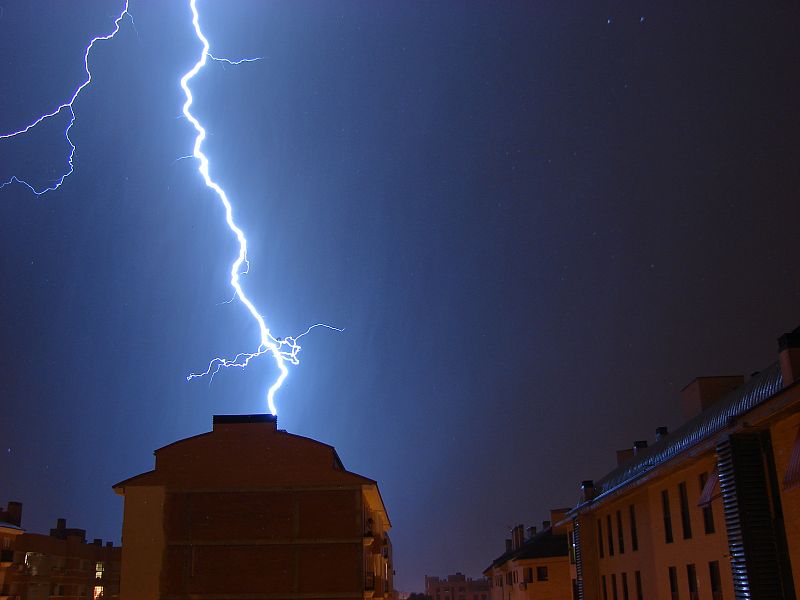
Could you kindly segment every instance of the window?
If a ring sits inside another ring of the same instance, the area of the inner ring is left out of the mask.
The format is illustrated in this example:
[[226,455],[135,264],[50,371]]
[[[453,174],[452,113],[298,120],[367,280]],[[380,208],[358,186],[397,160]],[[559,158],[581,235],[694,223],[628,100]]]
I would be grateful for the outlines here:
[[103,573],[105,569],[105,566],[103,562],[97,562],[95,566],[95,579],[99,579],[103,577]]
[[601,585],[603,600],[608,600],[608,594],[606,582],[606,576],[602,574],[601,579]]
[[643,600],[643,589],[642,584],[641,575],[640,571],[635,571],[636,600]]
[[540,566],[536,567],[537,581],[548,581],[548,566]]
[[638,539],[636,518],[635,507],[633,504],[629,506],[630,529],[631,533],[631,547],[632,551],[638,551]]
[[607,515],[606,523],[607,529],[607,534],[608,548],[609,556],[614,556],[614,550],[613,535],[612,526],[611,515]]
[[687,564],[687,572],[688,586],[689,596],[690,600],[698,600],[698,593],[697,578],[696,569],[694,564]]
[[599,557],[602,558],[604,557],[604,551],[603,536],[602,523],[601,519],[597,519],[597,533],[598,539]]
[[622,520],[621,511],[618,510],[616,513],[617,529],[617,534],[619,553],[623,555],[625,551],[624,540],[623,525]]
[[667,490],[663,490],[661,495],[662,497],[662,504],[665,540],[666,543],[671,543],[674,541],[672,531],[671,517],[669,499],[669,494]]
[[[715,529],[713,511],[710,501],[702,506],[704,528],[704,532],[707,534],[715,533]],[[708,482],[708,478],[707,473],[700,473],[699,480],[701,495],[704,495],[706,486]]]
[[676,567],[672,566],[668,569],[669,582],[670,588],[670,592],[672,600],[679,600],[678,584],[677,579],[677,571]]
[[92,595],[93,600],[99,600],[103,598],[104,597],[103,590],[103,586],[94,586],[93,591],[93,597]]
[[683,539],[692,539],[692,534],[691,521],[690,517],[688,500],[687,487],[685,482],[681,482],[679,485],[679,493],[681,516],[683,535]]
[[529,567],[524,570],[524,582],[527,583],[532,583],[533,581],[533,569]]
[[719,561],[713,561],[709,563],[709,577],[713,600],[722,600],[722,590]]
[[622,580],[622,592],[623,600],[629,600],[629,593],[628,586],[627,573],[622,572],[621,576]]
[[616,578],[616,574],[612,574],[611,576],[611,580],[612,596],[613,600],[618,600],[617,582]]
[[2,540],[2,548],[5,549],[9,549],[10,547],[11,542],[11,538],[9,537],[3,537]]
[[568,544],[569,552],[570,564],[576,564],[576,554],[575,541],[574,530],[568,530]]

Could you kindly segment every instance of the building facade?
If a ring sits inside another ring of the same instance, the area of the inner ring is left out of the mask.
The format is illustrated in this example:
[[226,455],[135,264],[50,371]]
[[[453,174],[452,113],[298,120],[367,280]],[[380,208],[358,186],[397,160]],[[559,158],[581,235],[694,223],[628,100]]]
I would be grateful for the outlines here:
[[0,540],[2,547],[0,558],[0,600],[117,600],[119,595],[121,548],[110,543],[103,545],[99,538],[87,543],[85,529],[66,528],[66,520],[58,519],[57,525],[48,535],[24,532],[21,526],[22,504],[11,501],[6,511],[0,510]]
[[530,527],[526,532],[521,524],[513,528],[511,538],[506,540],[505,552],[494,560],[484,572],[491,584],[491,600],[570,600],[573,596],[568,537],[569,533],[568,522],[565,518],[569,509],[553,509],[551,513],[551,519],[542,523],[542,530],[538,532],[535,527]]
[[425,594],[433,600],[489,600],[490,592],[490,583],[488,579],[472,579],[459,572],[442,578],[436,576],[425,576]]
[[576,559],[571,571],[576,583],[576,597],[587,600],[702,599],[718,600],[740,598],[793,600],[800,589],[800,371],[800,328],[779,338],[779,361],[746,382],[740,377],[710,377],[697,379],[683,390],[683,403],[694,415],[673,433],[659,427],[655,443],[636,442],[632,450],[618,452],[619,466],[598,481],[583,481],[581,502],[571,511],[570,539]]
[[197,599],[340,599],[391,598],[393,594],[392,550],[388,532],[391,525],[376,482],[346,470],[333,447],[277,429],[277,419],[270,415],[214,416],[213,431],[179,441],[155,451],[155,469],[113,486],[124,499],[121,599],[126,600]]

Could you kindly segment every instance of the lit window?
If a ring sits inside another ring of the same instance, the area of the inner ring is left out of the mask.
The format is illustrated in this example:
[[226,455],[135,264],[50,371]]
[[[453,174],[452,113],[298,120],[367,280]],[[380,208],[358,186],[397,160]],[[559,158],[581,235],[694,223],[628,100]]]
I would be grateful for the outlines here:
[[[104,567],[104,563],[102,562],[97,562],[95,566],[95,575],[96,579],[99,579],[103,577]],[[101,591],[102,593],[102,589],[101,587]]]
[[94,586],[93,591],[93,600],[98,600],[103,598],[104,597],[103,590],[103,586]]

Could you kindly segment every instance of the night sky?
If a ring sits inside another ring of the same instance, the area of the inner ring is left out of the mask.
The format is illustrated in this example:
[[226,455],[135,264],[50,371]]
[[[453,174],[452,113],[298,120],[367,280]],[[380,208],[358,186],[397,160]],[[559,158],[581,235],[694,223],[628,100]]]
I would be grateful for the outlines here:
[[[341,333],[319,330],[305,338],[301,358],[278,397],[279,427],[335,445],[347,469],[378,480],[392,520],[398,589],[420,591],[424,575],[461,571],[476,577],[502,550],[509,525],[539,523],[552,507],[575,505],[580,480],[599,477],[614,466],[614,451],[681,422],[679,390],[695,376],[754,372],[776,359],[776,337],[800,324],[800,2],[763,2],[266,2],[200,2],[201,23],[216,56],[265,58],[236,67],[213,63],[193,82],[195,109],[210,134],[204,148],[250,242],[251,269],[244,285],[277,336],[293,335],[320,320],[346,329]],[[255,349],[258,331],[241,305],[228,303],[227,271],[237,249],[216,197],[205,188],[189,155],[195,134],[181,111],[179,79],[200,56],[187,2],[131,2],[135,28],[127,18],[115,40],[98,44],[90,58],[94,80],[75,103],[75,171],[59,190],[38,198],[17,184],[0,190],[0,502],[23,501],[25,528],[44,532],[61,516],[93,537],[120,540],[122,502],[110,485],[153,467],[153,449],[210,429],[212,414],[264,412],[264,391],[276,373],[270,359],[205,380],[184,380],[216,355]],[[10,2],[0,2],[0,133],[16,129],[59,104],[83,78],[82,52],[90,37],[110,31],[122,2]],[[0,181],[17,174],[42,185],[64,171],[63,118],[0,145]]]

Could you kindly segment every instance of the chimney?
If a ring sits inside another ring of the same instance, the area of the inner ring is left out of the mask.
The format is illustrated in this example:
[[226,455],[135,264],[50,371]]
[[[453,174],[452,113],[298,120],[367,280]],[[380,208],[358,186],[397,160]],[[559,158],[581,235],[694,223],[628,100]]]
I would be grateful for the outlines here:
[[213,432],[231,432],[240,433],[243,427],[257,427],[269,432],[273,432],[277,431],[277,416],[269,414],[247,414],[243,415],[213,415]]
[[778,340],[779,357],[779,361],[784,388],[791,385],[800,378],[800,326],[794,330],[781,336]]
[[594,497],[595,493],[594,484],[593,480],[585,480],[581,482],[581,502],[590,502]]
[[619,466],[631,459],[634,455],[634,452],[633,448],[628,448],[630,449],[616,450],[616,456],[617,466]]
[[524,541],[524,527],[522,524],[518,524],[518,525],[514,527],[512,534],[512,549],[516,550],[521,547]]
[[536,534],[538,529],[534,526],[532,526],[527,528],[527,539],[529,540],[533,538]]
[[634,442],[632,451],[634,456],[638,456],[644,450],[648,447],[648,442],[645,440],[638,440]]
[[668,428],[665,426],[659,426],[661,427],[657,427],[655,432],[656,434],[656,441],[658,441],[664,438],[668,435]]
[[0,508],[0,520],[5,521],[13,525],[21,526],[22,512],[22,503],[13,501],[9,501],[6,509],[4,510]]
[[64,518],[58,518],[57,521],[56,529],[58,530],[62,530],[66,529],[66,519]]
[[551,526],[551,521],[549,520],[545,520],[542,522],[542,526],[543,530],[549,529]]
[[682,389],[681,394],[684,416],[687,421],[702,412],[742,384],[745,378],[741,375],[726,376],[698,377]]
[[98,546],[102,546],[102,539],[98,538],[94,538],[93,541],[93,545]]
[[113,542],[111,541],[106,542],[106,548],[112,548],[113,546]]
[[[550,520],[552,525],[553,533],[557,535],[566,534],[568,529],[567,525],[564,522],[568,515],[570,508],[557,508],[550,510]],[[558,524],[562,522],[562,526]]]
[[510,539],[506,539],[505,542],[505,546],[506,552],[510,552],[512,549],[512,540]]

